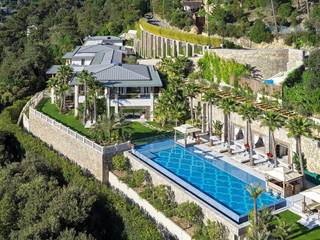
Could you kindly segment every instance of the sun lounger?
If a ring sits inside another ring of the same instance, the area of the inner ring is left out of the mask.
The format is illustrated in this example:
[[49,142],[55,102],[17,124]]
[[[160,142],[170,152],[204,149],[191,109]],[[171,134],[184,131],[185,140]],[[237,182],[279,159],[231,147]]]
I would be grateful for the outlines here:
[[211,135],[210,140],[215,141],[221,141],[219,140],[221,139],[216,136],[212,136]]
[[241,153],[245,151],[245,149],[237,148],[239,149],[236,149],[232,150],[232,154],[236,154]]
[[248,153],[246,152],[245,152],[241,154],[237,154],[233,157],[231,158],[234,160],[241,163],[245,163],[250,161],[250,158]]
[[215,159],[214,156],[210,155],[205,155],[204,157],[208,159],[213,160]]
[[254,164],[256,165],[267,162],[269,160],[267,159],[262,156],[258,154],[254,155],[253,156]]
[[217,145],[211,148],[213,151],[221,153],[226,152],[228,151],[228,147],[227,144],[220,144],[218,145]]
[[222,153],[212,151],[207,153],[210,155],[211,155],[216,158],[222,157],[225,155]]

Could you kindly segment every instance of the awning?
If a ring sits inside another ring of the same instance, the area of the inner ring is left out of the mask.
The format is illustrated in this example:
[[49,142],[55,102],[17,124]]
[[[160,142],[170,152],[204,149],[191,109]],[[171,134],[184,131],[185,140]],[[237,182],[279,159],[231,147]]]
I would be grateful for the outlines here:
[[320,203],[320,186],[316,186],[316,187],[311,188],[300,193],[301,194],[309,199],[310,199],[316,202]]
[[269,171],[264,172],[266,173],[266,174],[269,178],[273,178],[281,182],[291,182],[298,179],[302,177],[302,175],[297,172],[295,172],[291,170],[284,167],[278,167],[273,169]]
[[175,130],[184,134],[188,134],[197,132],[201,132],[201,129],[191,126],[193,125],[186,124],[184,124],[180,126],[174,128]]

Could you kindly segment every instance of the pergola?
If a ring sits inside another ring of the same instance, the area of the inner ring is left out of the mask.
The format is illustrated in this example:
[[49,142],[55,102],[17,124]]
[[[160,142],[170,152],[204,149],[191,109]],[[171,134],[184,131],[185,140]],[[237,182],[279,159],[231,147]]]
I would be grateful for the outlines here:
[[[318,219],[320,216],[320,186],[316,186],[316,187],[311,188],[304,191],[299,194],[303,195],[302,208],[305,213],[307,209],[308,210],[310,211],[317,210],[318,212]],[[306,198],[312,201],[313,202],[307,205],[306,202]]]
[[[196,139],[192,138],[194,137],[189,138],[189,135],[196,133],[202,132],[201,131],[201,129],[200,129],[188,124],[184,124],[174,128],[175,131],[174,136],[174,141],[179,144],[185,147],[191,144],[195,144],[196,143]],[[185,137],[182,139],[178,139],[177,141],[177,132],[181,133]]]
[[265,172],[267,181],[267,187],[281,194],[282,197],[285,197],[293,195],[299,192],[300,192],[301,188],[302,175],[299,173],[287,168],[283,167],[278,167],[271,170]]

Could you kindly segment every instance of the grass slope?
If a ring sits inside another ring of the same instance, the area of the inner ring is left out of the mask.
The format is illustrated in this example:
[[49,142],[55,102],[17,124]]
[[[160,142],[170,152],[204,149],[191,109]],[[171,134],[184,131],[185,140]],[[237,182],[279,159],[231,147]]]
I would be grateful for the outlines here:
[[292,228],[289,237],[290,240],[319,240],[320,238],[320,227],[310,230],[309,230],[303,226],[296,222],[301,218],[297,215],[288,210],[279,214],[278,216],[292,226]]

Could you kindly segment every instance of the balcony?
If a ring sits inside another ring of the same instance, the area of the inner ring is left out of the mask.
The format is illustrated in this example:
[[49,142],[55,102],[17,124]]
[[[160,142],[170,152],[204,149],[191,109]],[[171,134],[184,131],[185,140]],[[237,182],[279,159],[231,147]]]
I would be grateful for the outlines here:
[[132,107],[148,107],[153,105],[153,101],[151,98],[151,94],[135,94],[130,93],[132,94],[119,94],[118,96],[118,100],[115,99],[115,95],[113,93],[110,100],[111,106],[115,106],[118,104],[121,108],[121,106]]

